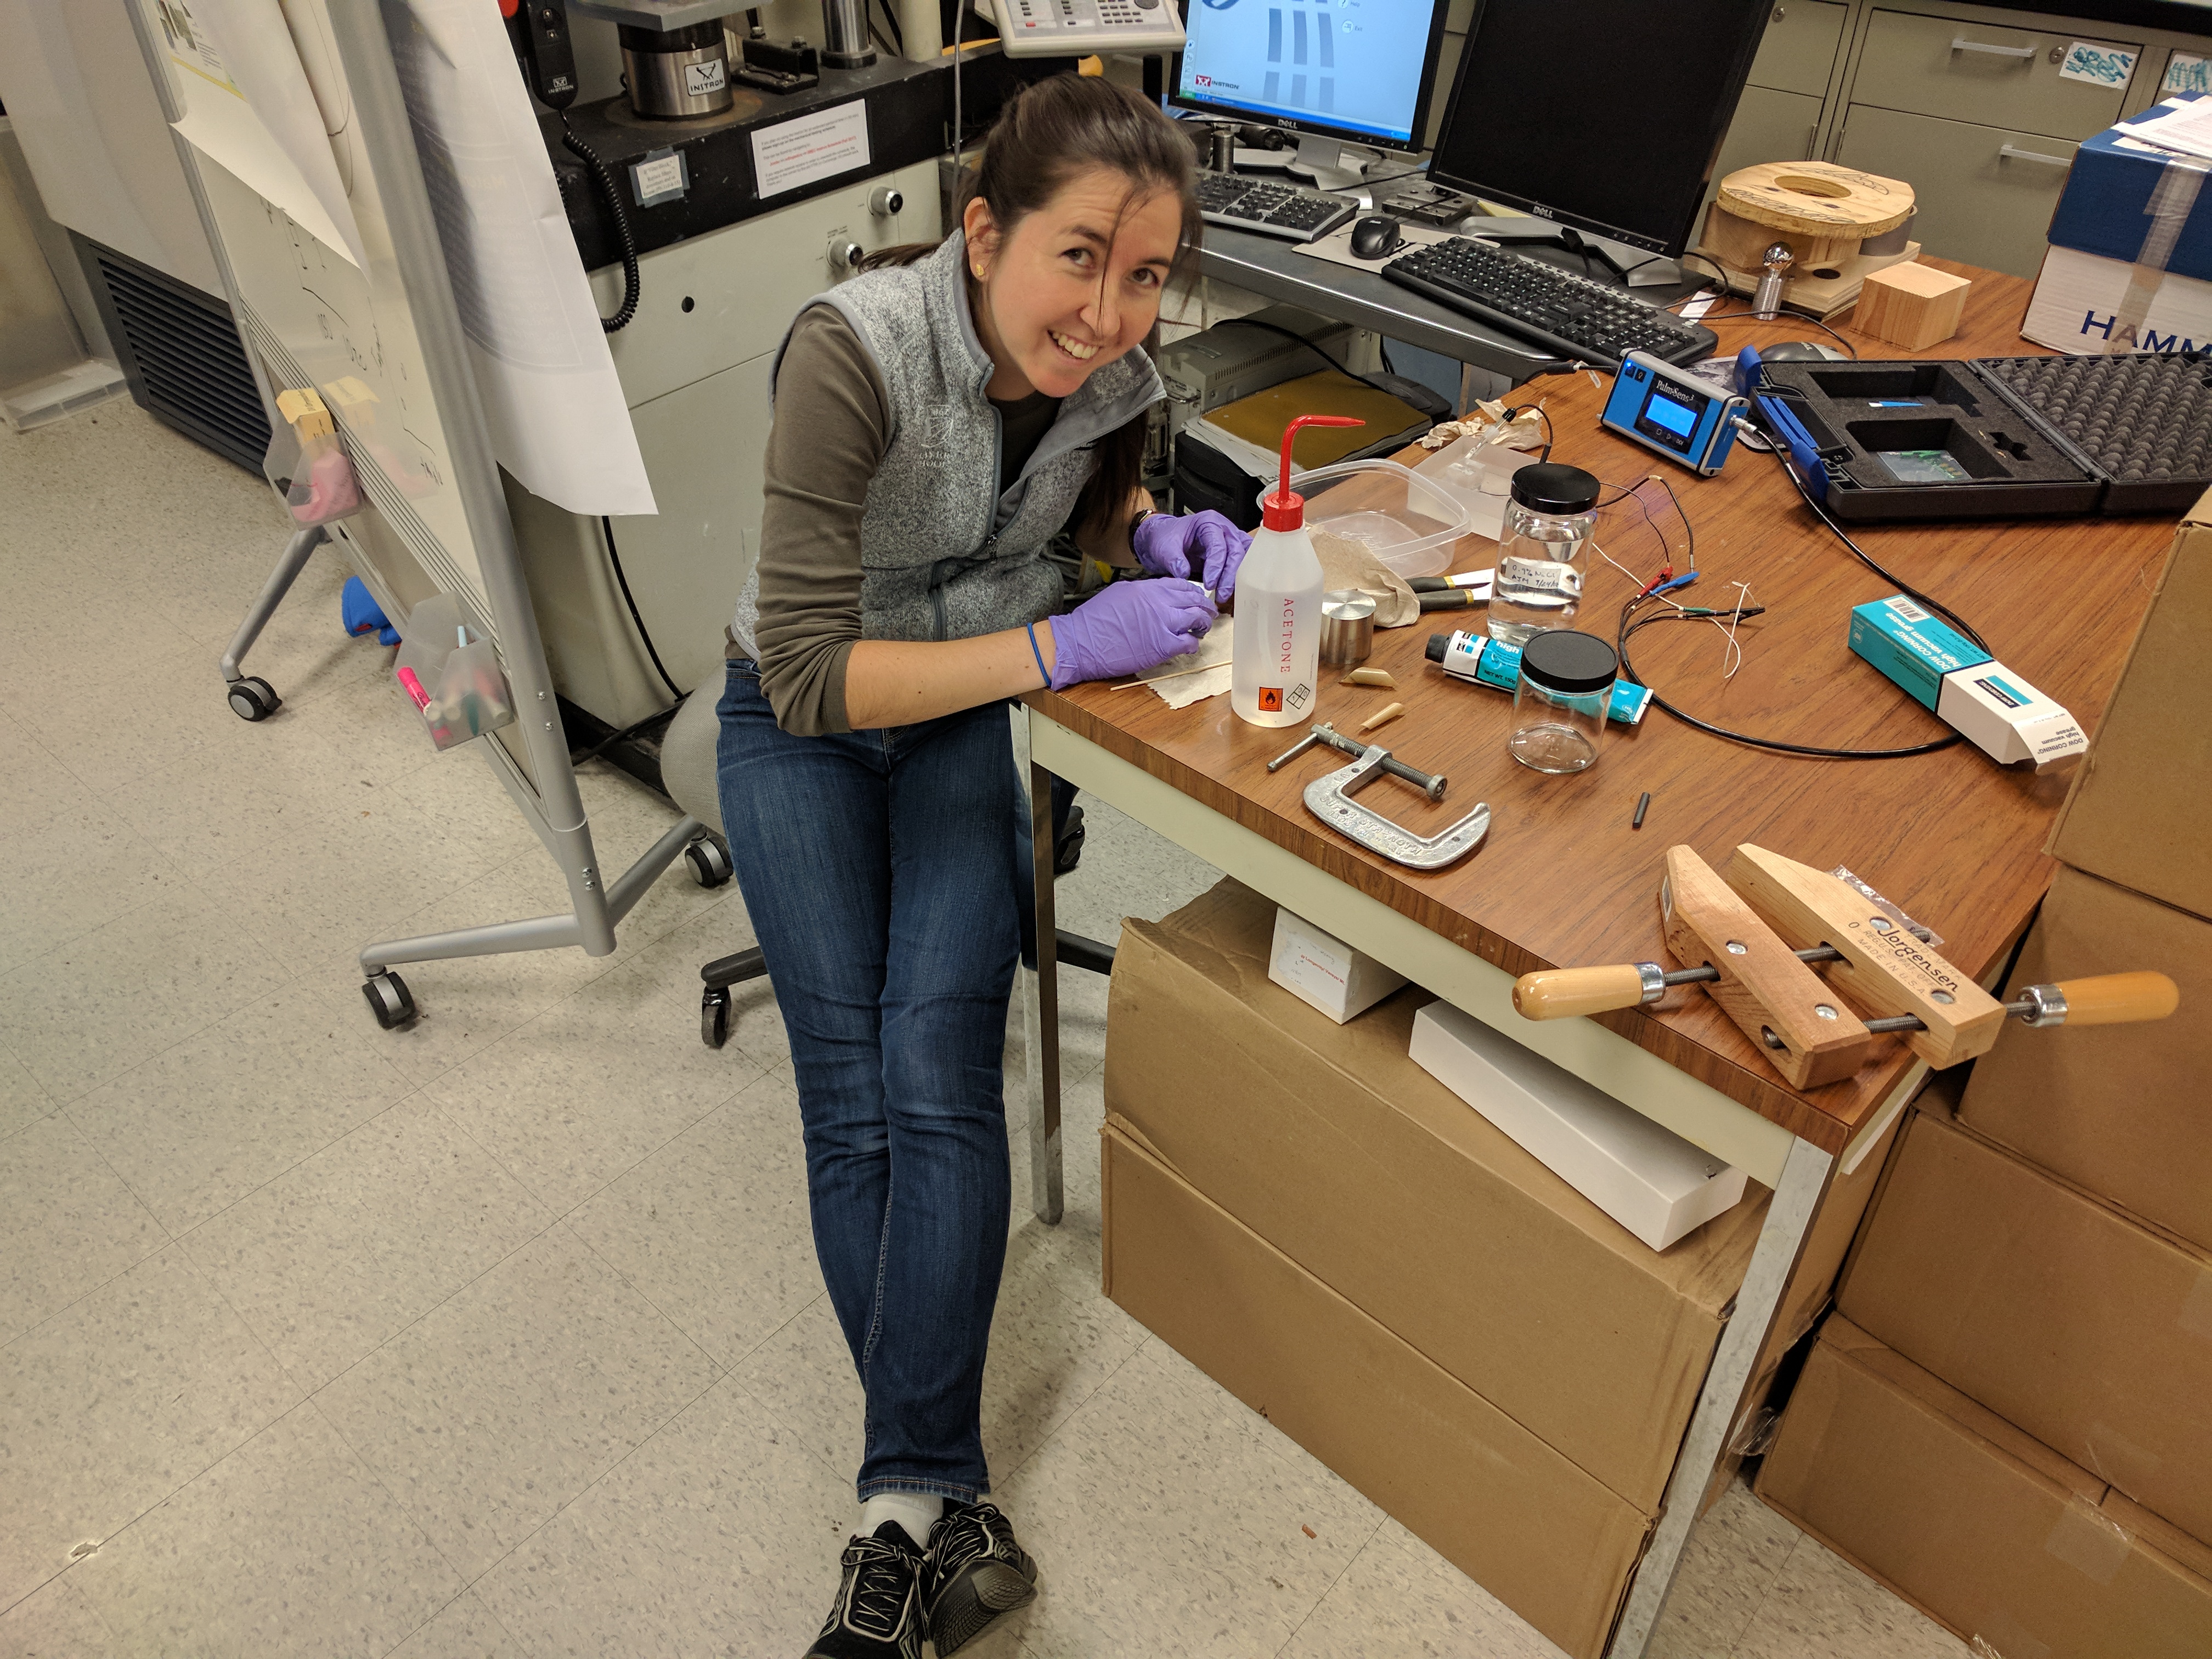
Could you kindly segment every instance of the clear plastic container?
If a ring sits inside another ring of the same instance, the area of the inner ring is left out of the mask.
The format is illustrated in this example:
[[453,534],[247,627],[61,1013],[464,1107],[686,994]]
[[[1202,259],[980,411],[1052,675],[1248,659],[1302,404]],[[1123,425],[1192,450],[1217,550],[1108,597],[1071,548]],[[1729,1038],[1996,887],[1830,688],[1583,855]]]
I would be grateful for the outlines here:
[[1538,463],[1535,453],[1484,441],[1484,433],[1462,437],[1425,458],[1415,469],[1417,475],[1437,483],[1456,499],[1469,516],[1471,533],[1498,540],[1501,535],[1512,474],[1522,467]]
[[1473,525],[1465,504],[1434,480],[1391,460],[1373,459],[1345,462],[1293,475],[1290,484],[1306,501],[1306,528],[1347,537],[1364,543],[1382,564],[1404,578],[1443,573],[1453,560],[1455,542],[1470,532]]
[[1613,646],[1595,636],[1563,629],[1540,632],[1522,648],[1508,752],[1523,765],[1547,774],[1577,773],[1595,763],[1618,670],[1618,659]]

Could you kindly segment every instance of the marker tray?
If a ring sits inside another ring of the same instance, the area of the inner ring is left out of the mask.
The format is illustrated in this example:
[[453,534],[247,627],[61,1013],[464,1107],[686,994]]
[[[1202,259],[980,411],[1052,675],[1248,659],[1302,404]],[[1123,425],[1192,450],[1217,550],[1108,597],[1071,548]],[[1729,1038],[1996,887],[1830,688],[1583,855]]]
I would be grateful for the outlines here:
[[1763,377],[1822,450],[1826,507],[1844,521],[2180,513],[2212,486],[2212,363],[2193,354],[2142,354],[2107,357],[2034,356],[1991,359],[1767,364]]

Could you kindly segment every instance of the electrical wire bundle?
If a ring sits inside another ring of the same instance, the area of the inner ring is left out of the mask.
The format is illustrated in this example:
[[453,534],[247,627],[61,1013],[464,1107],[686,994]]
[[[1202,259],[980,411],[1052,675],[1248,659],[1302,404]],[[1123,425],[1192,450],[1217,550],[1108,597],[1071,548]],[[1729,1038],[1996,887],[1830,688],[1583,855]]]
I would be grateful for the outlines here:
[[[1735,731],[1697,717],[1668,701],[1634,665],[1629,645],[1634,635],[1650,626],[1670,622],[1711,622],[1727,634],[1733,662],[1723,676],[1730,678],[1741,661],[1735,629],[1743,621],[1765,614],[1766,607],[1751,603],[1748,586],[1735,583],[1738,597],[1734,606],[1686,606],[1669,596],[1697,581],[1693,528],[1668,479],[1655,473],[1597,504],[1600,509],[1632,497],[1650,517],[1638,490],[1643,483],[1657,482],[1667,490],[1687,535],[1686,573],[1675,574],[1670,553],[1661,570],[1623,605],[1617,623],[1615,646],[1623,676],[1650,690],[1652,704],[1680,723],[1732,742],[1775,752],[1821,759],[1863,760],[1905,758],[1940,751],[1965,741],[1957,732],[1923,744],[1888,749],[1843,749],[1791,743]],[[1773,450],[1805,502],[1861,562],[1905,596],[1948,621],[1979,648],[1990,649],[1979,635],[1953,610],[1896,576],[1870,556],[1821,506],[1782,447]],[[1601,555],[1635,581],[1636,577],[1601,550]]]

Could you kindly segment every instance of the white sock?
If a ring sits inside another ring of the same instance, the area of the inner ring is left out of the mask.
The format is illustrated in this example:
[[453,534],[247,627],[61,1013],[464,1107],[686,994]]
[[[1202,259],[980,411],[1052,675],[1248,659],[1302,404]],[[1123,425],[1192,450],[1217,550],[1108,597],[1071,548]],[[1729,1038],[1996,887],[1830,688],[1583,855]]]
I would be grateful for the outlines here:
[[860,1537],[872,1537],[883,1521],[896,1521],[917,1548],[926,1547],[932,1528],[944,1512],[945,1501],[940,1496],[893,1490],[878,1494],[864,1501],[856,1530]]

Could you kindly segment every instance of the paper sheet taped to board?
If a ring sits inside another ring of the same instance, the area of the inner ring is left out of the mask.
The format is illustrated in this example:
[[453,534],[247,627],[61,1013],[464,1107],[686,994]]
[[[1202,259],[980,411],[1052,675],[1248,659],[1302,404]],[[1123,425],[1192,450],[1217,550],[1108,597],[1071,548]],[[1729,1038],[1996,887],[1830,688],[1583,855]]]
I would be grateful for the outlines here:
[[657,509],[619,381],[544,143],[495,7],[477,0],[383,0],[393,55],[498,460],[533,493],[572,512],[591,515],[653,514]]

